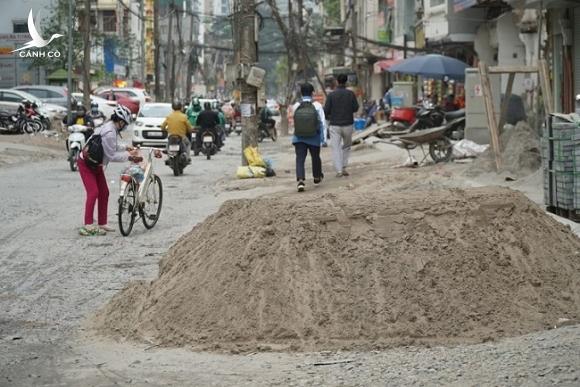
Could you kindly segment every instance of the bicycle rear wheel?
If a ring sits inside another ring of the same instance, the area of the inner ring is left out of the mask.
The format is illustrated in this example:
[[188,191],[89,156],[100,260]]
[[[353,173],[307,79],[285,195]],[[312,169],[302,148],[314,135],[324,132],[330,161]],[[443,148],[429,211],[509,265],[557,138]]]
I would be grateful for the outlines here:
[[163,192],[161,180],[158,175],[153,175],[151,180],[144,195],[145,196],[142,211],[142,220],[144,225],[147,229],[151,229],[156,224],[160,214],[162,206]]
[[128,236],[130,233],[133,227],[136,215],[136,191],[135,186],[133,182],[127,184],[124,190],[123,196],[119,198],[118,214],[118,218],[119,230],[123,236]]

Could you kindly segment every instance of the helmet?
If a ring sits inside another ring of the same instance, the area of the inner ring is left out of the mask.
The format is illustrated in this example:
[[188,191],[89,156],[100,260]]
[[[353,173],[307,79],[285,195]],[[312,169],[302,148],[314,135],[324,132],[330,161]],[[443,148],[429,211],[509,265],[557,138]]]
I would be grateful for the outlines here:
[[128,126],[131,122],[131,114],[130,110],[126,107],[122,105],[117,105],[114,110],[113,112],[113,116],[116,116],[119,120],[124,121]]

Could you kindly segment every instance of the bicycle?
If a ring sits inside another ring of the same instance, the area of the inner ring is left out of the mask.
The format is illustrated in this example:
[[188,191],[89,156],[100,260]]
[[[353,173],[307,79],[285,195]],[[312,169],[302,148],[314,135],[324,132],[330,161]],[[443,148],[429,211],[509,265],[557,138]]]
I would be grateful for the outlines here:
[[153,148],[139,148],[148,150],[147,162],[141,184],[137,181],[134,175],[122,173],[121,177],[120,196],[118,202],[118,220],[120,232],[124,236],[128,236],[132,229],[136,219],[140,217],[146,229],[152,229],[158,221],[162,206],[163,190],[161,180],[153,171],[152,156],[155,153],[156,158],[162,157],[159,151]]

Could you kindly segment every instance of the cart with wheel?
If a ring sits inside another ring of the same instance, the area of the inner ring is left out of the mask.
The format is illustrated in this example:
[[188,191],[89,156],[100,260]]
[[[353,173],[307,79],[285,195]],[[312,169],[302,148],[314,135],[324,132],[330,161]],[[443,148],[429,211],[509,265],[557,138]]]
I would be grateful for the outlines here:
[[[450,161],[452,155],[453,145],[450,139],[446,135],[450,129],[449,125],[444,126],[422,130],[418,130],[413,132],[391,137],[389,140],[378,140],[374,143],[385,143],[395,145],[406,150],[411,158],[410,150],[420,147],[424,157],[418,164],[422,164],[430,155],[435,163]],[[424,146],[428,144],[428,152],[425,151]]]

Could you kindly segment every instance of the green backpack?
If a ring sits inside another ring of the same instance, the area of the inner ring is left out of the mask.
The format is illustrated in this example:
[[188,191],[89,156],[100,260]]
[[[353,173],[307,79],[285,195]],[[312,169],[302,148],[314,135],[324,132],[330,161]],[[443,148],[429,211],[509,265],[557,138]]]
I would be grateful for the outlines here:
[[294,135],[301,137],[310,137],[314,136],[318,133],[319,127],[319,118],[318,113],[315,107],[312,102],[308,101],[302,101],[294,113]]

